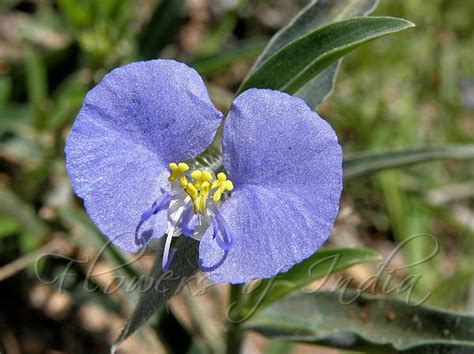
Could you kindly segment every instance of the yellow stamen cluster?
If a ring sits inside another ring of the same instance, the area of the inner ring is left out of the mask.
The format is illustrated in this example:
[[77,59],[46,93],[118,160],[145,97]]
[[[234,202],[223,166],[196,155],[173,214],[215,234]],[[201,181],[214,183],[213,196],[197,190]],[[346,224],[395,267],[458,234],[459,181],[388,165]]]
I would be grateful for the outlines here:
[[178,178],[181,185],[188,195],[190,196],[193,203],[195,213],[201,213],[205,212],[207,199],[212,190],[216,190],[212,196],[215,203],[218,202],[221,198],[224,191],[233,191],[233,184],[227,177],[225,173],[221,172],[217,175],[217,179],[213,181],[213,176],[208,170],[195,170],[190,173],[190,176],[195,182],[189,182],[185,173],[189,170],[189,166],[185,163],[170,163],[169,166],[171,172],[168,180],[173,183]]

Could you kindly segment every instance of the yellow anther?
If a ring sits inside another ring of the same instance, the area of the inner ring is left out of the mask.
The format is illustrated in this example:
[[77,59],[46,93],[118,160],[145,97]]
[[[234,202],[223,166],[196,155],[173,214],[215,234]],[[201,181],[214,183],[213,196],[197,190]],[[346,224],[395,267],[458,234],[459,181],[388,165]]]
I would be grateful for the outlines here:
[[185,172],[189,170],[189,166],[185,163],[179,163],[178,165],[178,169],[182,172],[184,173]]
[[225,183],[225,185],[224,189],[230,191],[232,191],[234,188],[232,181],[228,180]]
[[225,174],[226,173],[220,172],[217,176],[217,180],[214,181],[211,187],[213,189],[218,188],[221,184],[223,180],[224,182],[227,178]]
[[185,172],[189,170],[189,166],[185,163],[181,163],[177,164],[173,162],[169,164],[169,167],[171,171],[171,173],[168,179],[170,182],[174,182],[179,176],[179,180],[182,186],[185,187],[188,183],[187,179],[185,175]]
[[211,182],[213,177],[211,173],[208,171],[204,170],[203,172],[202,170],[202,176],[201,178],[203,182]]
[[178,167],[176,163],[173,162],[169,164],[169,168],[171,172],[171,173],[168,179],[171,182],[175,181],[176,179]]
[[197,188],[199,188],[202,182],[211,182],[213,177],[212,178],[212,174],[208,171],[204,170],[195,170],[191,173],[191,177],[195,180],[194,185]]
[[227,180],[227,177],[225,173],[221,172],[217,175],[217,180],[213,182],[211,189],[212,188],[213,189],[217,188],[217,189],[213,195],[213,198],[214,202],[218,202],[221,198],[223,193],[225,190],[229,191],[233,190],[233,183],[229,180]]
[[200,170],[195,170],[191,173],[191,177],[195,180],[194,185],[197,188],[199,188],[201,184],[202,180],[202,171]]
[[191,173],[191,177],[196,180],[201,180],[202,175],[202,171],[200,170],[195,170]]
[[219,189],[213,194],[213,198],[214,202],[218,202],[221,198],[222,196],[223,190]]

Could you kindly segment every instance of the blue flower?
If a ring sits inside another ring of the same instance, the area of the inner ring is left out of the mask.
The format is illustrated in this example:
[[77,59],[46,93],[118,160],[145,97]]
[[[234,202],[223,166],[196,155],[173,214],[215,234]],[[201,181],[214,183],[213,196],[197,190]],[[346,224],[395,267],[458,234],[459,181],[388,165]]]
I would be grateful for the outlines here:
[[184,64],[167,59],[133,63],[113,70],[87,95],[66,142],[66,162],[68,174],[76,194],[83,199],[86,210],[101,231],[118,247],[127,252],[136,252],[151,240],[166,235],[163,268],[168,268],[175,251],[172,246],[173,238],[183,235],[199,240],[199,265],[209,278],[219,282],[240,283],[259,278],[267,278],[284,271],[313,254],[329,237],[338,208],[342,185],[342,152],[333,129],[300,99],[277,91],[260,89],[247,90],[235,99],[225,121],[222,139],[223,164],[228,175],[201,167],[193,160],[208,147],[224,117],[211,102],[204,84],[197,72]]

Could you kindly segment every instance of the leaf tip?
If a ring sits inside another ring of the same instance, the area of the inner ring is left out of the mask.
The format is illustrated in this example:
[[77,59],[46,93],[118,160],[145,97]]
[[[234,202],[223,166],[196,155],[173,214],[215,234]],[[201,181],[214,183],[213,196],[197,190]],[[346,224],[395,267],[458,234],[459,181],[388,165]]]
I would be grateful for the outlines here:
[[392,23],[397,29],[397,31],[403,30],[414,27],[417,25],[415,23],[409,20],[402,18],[398,17],[386,16],[367,16],[365,17],[361,17],[361,19],[376,19],[380,21],[387,21]]
[[366,259],[365,257],[365,261],[369,262],[372,261],[379,261],[383,260],[383,255],[373,249],[364,247],[365,248],[361,248],[360,251],[365,253]]
[[407,26],[406,28],[409,28],[416,27],[416,24],[414,22],[404,19],[402,19],[406,22]]
[[398,18],[398,17],[394,19],[396,19],[398,20],[400,24],[402,24],[403,29],[407,29],[409,28],[416,27],[416,24],[413,22],[409,20],[402,18]]
[[382,261],[383,259],[383,255],[374,250],[371,250],[372,255],[371,255],[373,260],[376,261]]

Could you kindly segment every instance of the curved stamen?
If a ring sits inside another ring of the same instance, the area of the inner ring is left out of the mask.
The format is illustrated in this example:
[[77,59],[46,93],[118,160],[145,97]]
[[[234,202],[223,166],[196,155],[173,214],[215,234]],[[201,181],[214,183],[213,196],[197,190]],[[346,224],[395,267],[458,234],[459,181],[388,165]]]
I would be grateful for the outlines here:
[[172,195],[163,189],[161,189],[162,195],[152,204],[151,208],[142,213],[140,220],[135,230],[135,243],[138,245],[144,246],[148,240],[139,236],[139,232],[144,223],[154,215],[161,211],[169,208],[170,203],[174,198]]
[[211,220],[213,231],[213,239],[216,239],[219,229],[218,231],[218,226],[217,221],[215,217],[212,217]]
[[211,218],[211,219],[213,230],[213,239],[215,239],[218,245],[222,250],[226,251],[230,249],[232,245],[232,242],[228,242],[220,237],[218,233],[223,234],[222,229],[219,225],[218,220],[214,217]]
[[198,216],[194,213],[194,208],[191,202],[186,208],[183,214],[182,223],[182,232],[185,236],[190,237],[194,234],[197,224],[198,220]]
[[176,212],[175,220],[169,220],[168,229],[166,232],[167,236],[165,243],[165,246],[163,251],[162,264],[162,270],[163,272],[167,271],[170,267],[173,259],[177,250],[175,247],[170,250],[172,239],[175,233],[177,222],[182,216],[184,212],[184,207],[180,206]]
[[163,253],[162,262],[162,271],[165,272],[168,270],[171,265],[171,263],[176,252],[175,248],[171,249],[171,253],[170,250],[171,243],[173,236],[173,232],[170,232],[167,236]]
[[204,266],[203,261],[201,258],[199,258],[198,263],[199,268],[204,272],[210,272],[215,270],[219,268],[223,263],[226,259],[228,255],[228,251],[224,251],[224,254],[220,260],[215,264],[211,266]]
[[[220,248],[226,251],[232,247],[233,243],[233,239],[228,225],[224,218],[215,205],[210,205],[215,217],[212,218],[213,230],[213,238],[215,238]],[[216,232],[216,223],[217,225],[217,230],[220,232]],[[218,235],[222,235],[222,240]]]

